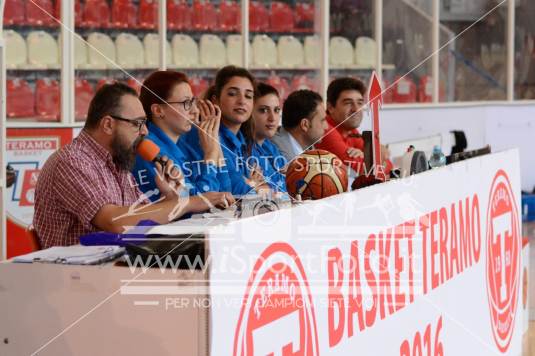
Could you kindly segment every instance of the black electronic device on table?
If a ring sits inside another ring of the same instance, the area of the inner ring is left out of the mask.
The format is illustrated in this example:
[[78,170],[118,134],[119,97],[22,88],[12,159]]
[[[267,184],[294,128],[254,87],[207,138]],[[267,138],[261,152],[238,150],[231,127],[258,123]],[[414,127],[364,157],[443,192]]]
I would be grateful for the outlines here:
[[205,238],[204,234],[185,234],[181,235],[164,235],[151,237],[142,243],[125,244],[126,254],[126,258],[133,263],[136,261],[142,262],[144,267],[151,267],[160,268],[164,266],[171,268],[176,266],[180,269],[202,269],[206,260],[205,255]]
[[446,157],[446,163],[448,164],[453,163],[464,160],[491,153],[491,147],[488,145],[484,147],[479,149],[474,150],[455,153],[451,155]]

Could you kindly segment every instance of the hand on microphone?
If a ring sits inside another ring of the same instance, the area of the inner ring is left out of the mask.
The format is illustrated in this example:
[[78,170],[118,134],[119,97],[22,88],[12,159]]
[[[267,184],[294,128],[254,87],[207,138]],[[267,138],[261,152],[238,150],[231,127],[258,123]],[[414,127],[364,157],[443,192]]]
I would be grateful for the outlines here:
[[164,156],[160,156],[160,148],[154,143],[148,139],[144,139],[139,144],[137,148],[138,154],[145,160],[155,163],[156,172],[155,183],[160,192],[161,196],[167,198],[176,198],[179,194],[179,189],[185,187],[184,178],[181,171],[174,165],[173,161]]

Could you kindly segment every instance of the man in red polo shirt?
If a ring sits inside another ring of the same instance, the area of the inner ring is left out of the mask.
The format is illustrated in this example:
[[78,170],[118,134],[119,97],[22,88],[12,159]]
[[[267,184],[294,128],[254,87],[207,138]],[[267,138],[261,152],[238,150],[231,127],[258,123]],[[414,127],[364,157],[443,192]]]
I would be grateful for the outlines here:
[[[334,79],[330,84],[327,91],[327,122],[329,126],[321,142],[315,145],[316,148],[323,149],[335,154],[347,165],[359,174],[365,173],[364,166],[364,141],[358,129],[363,119],[363,112],[365,105],[366,86],[363,82],[357,79],[349,77]],[[392,165],[388,159],[388,150],[382,145],[382,160],[387,177],[392,167]]]

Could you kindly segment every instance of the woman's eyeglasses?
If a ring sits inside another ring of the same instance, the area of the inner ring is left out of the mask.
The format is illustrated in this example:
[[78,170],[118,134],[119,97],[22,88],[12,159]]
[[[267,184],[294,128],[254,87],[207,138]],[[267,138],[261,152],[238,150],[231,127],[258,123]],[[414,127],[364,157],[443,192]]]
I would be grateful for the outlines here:
[[197,100],[197,98],[195,97],[190,98],[192,99],[187,99],[183,101],[169,101],[165,103],[170,104],[182,104],[185,111],[190,111],[192,107],[196,104]]

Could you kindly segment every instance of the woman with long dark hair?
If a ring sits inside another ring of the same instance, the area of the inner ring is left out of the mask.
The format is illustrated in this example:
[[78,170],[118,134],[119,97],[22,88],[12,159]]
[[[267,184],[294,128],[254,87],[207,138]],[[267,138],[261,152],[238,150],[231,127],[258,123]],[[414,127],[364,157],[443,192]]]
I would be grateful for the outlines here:
[[263,83],[258,83],[257,88],[257,94],[255,98],[252,118],[241,127],[246,138],[248,155],[253,158],[254,163],[261,171],[266,182],[273,191],[280,192],[286,192],[285,176],[282,172],[287,163],[286,159],[280,152],[275,144],[271,142],[271,138],[275,135],[280,124],[281,118],[281,105],[278,91],[271,85]]
[[[231,185],[231,193],[241,195],[257,192],[268,188],[264,181],[262,174],[252,165],[247,162],[246,143],[245,138],[240,128],[246,122],[250,120],[253,108],[256,85],[255,79],[250,72],[243,68],[232,66],[227,66],[220,69],[217,74],[213,91],[212,101],[221,108],[221,124],[219,128],[219,140],[225,161]],[[178,146],[188,153],[189,160],[195,160],[203,154],[204,150],[199,143],[199,130],[193,129],[179,140]]]

